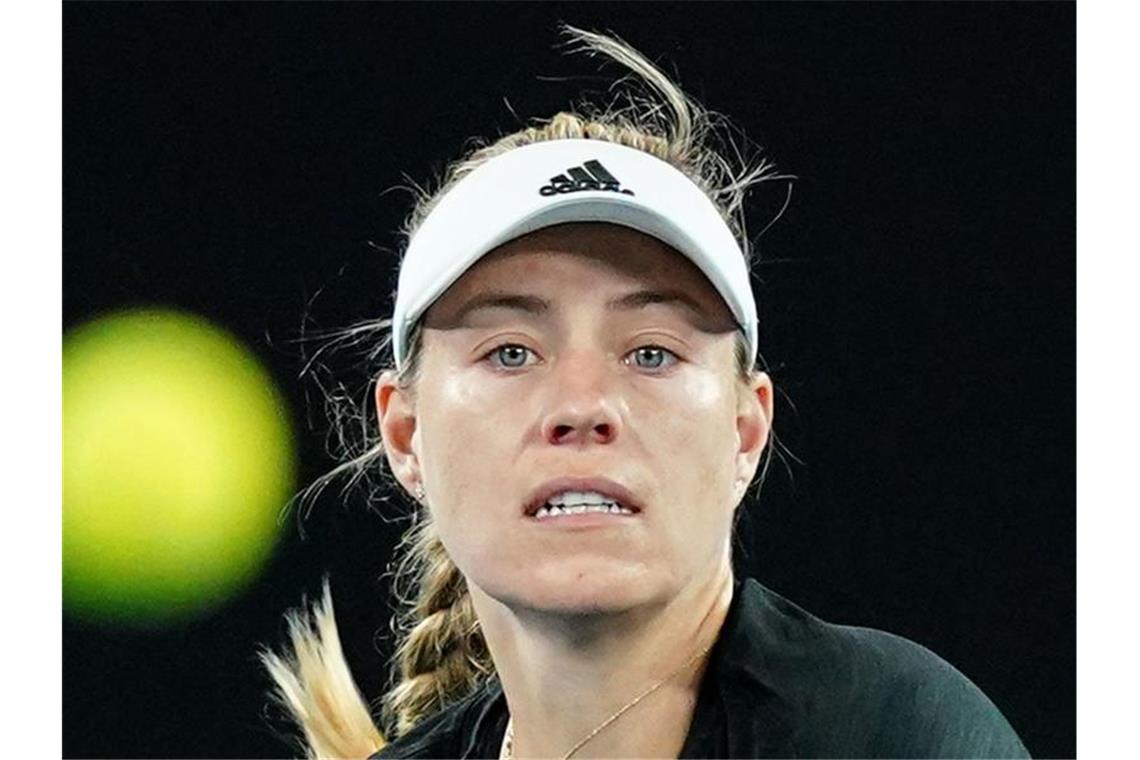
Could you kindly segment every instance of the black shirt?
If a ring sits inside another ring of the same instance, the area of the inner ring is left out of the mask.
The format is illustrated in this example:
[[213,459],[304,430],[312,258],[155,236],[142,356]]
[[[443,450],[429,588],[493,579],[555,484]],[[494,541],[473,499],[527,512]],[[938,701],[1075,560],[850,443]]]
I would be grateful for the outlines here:
[[[692,721],[679,758],[884,757],[1027,758],[1030,754],[998,708],[960,672],[922,645],[876,629],[832,624],[814,616],[752,579],[737,580],[733,600],[702,680]],[[471,694],[425,719],[371,758],[498,758],[509,715],[500,682],[494,677]]]

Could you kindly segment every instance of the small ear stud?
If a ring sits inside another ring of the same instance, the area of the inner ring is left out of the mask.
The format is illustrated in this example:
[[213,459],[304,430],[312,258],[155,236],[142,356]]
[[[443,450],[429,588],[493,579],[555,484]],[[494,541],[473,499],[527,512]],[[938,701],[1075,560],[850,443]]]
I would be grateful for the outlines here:
[[425,491],[421,483],[416,483],[414,490],[414,494],[415,498],[419,501],[423,501],[425,497]]

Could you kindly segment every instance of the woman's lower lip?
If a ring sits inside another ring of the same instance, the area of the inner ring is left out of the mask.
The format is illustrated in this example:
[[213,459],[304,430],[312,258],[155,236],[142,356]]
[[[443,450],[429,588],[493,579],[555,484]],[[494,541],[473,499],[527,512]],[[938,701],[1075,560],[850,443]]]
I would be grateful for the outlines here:
[[540,518],[530,515],[529,520],[541,525],[555,527],[600,527],[624,524],[637,517],[640,513],[626,514],[619,514],[596,512],[584,512],[584,513],[557,515]]

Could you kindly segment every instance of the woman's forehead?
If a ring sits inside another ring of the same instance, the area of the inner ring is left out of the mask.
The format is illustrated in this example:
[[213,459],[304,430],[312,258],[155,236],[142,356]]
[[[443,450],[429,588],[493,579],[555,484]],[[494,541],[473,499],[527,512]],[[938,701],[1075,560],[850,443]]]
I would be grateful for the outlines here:
[[673,248],[651,236],[629,228],[603,223],[569,223],[539,230],[499,246],[476,263],[433,304],[424,321],[437,324],[458,322],[480,306],[512,303],[526,311],[539,312],[571,297],[596,300],[612,312],[630,311],[657,302],[705,317],[702,321],[729,328],[734,325],[728,306],[701,270]]
[[705,279],[699,269],[686,257],[667,244],[638,230],[610,223],[576,222],[547,227],[512,240],[491,251],[472,268],[473,274],[477,268],[486,273],[510,274],[510,270],[526,269],[539,275],[546,271],[557,274],[559,265],[592,262],[598,266],[637,279],[658,279],[681,276]]

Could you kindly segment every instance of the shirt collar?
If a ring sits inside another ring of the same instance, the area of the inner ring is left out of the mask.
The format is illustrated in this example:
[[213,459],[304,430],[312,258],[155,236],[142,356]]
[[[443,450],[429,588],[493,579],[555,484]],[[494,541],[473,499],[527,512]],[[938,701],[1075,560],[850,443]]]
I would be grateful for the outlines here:
[[[769,590],[752,578],[734,580],[733,598],[716,643],[710,653],[710,664],[700,690],[689,735],[682,750],[681,757],[697,757],[714,749],[716,755],[735,757],[796,757],[790,707],[773,688],[774,681],[768,669],[765,652],[776,632],[773,628],[779,618]],[[507,719],[507,709],[500,681],[494,676],[483,686],[484,696],[466,735],[461,757],[476,757],[479,737],[503,735]],[[715,746],[691,746],[711,741]]]
[[792,708],[775,689],[775,680],[769,670],[766,653],[778,632],[773,629],[773,624],[778,618],[772,605],[771,592],[753,578],[738,579],[734,582],[734,597],[712,654],[712,665],[716,673],[716,691],[723,707],[727,732],[727,755],[733,757],[794,757]]

